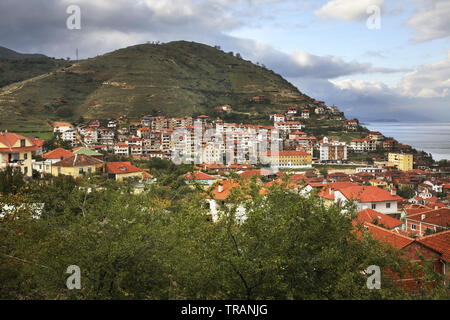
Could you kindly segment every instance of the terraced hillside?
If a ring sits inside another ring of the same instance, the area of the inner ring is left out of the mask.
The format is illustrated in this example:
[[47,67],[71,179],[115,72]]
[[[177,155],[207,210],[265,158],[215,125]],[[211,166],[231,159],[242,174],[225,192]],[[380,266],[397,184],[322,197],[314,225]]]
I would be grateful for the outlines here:
[[[212,114],[215,106],[230,104],[236,112],[251,114],[262,114],[286,110],[287,106],[302,106],[312,100],[299,92],[295,87],[278,75],[267,69],[210,46],[191,42],[180,41],[163,44],[144,44],[121,49],[104,55],[81,61],[25,81],[0,88],[0,128],[34,126],[56,120],[74,120],[80,117],[105,119],[122,115],[133,117],[160,112],[171,116],[201,113]],[[256,102],[251,98],[264,95],[264,100]]]

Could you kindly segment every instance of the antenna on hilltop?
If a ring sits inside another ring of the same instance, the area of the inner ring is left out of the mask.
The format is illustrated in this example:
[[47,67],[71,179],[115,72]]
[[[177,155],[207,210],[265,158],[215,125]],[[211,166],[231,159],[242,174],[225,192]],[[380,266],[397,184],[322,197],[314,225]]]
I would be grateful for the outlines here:
[[80,60],[79,59],[78,54],[78,48],[76,48],[76,61]]

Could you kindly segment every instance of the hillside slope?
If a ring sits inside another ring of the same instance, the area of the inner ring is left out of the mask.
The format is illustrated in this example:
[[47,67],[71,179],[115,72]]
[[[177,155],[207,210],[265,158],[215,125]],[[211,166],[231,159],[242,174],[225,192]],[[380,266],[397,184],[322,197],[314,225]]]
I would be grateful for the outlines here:
[[22,54],[0,46],[0,88],[13,83],[25,80],[56,69],[61,67],[67,65],[67,62],[61,59],[55,59],[44,56],[46,55],[34,54]]
[[[72,120],[82,116],[86,118],[108,118],[123,115],[133,117],[160,112],[167,115],[180,116],[198,113],[210,114],[214,107],[224,104],[230,104],[237,112],[258,114],[286,110],[287,106],[295,105],[302,106],[312,99],[302,94],[291,84],[273,72],[210,46],[191,42],[179,41],[165,44],[148,44],[133,46],[100,56],[78,62],[67,68],[61,68],[47,76],[15,86],[14,90],[0,89],[0,112],[8,118],[2,119],[0,125],[24,125],[28,122],[36,123],[59,119]],[[252,102],[252,97],[265,94],[265,101],[261,103]]]

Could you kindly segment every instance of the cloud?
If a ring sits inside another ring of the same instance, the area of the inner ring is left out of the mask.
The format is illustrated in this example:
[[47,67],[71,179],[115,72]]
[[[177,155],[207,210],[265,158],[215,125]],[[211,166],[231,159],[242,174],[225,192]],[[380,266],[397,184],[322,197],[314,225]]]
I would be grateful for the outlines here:
[[415,36],[412,40],[415,42],[423,42],[448,37],[450,34],[450,2],[446,0],[442,1],[431,1],[432,3],[422,8],[412,17],[406,22],[406,25],[414,29]]
[[399,83],[399,90],[401,90],[402,94],[413,97],[428,98],[441,98],[450,97],[450,49],[447,52],[447,58],[443,61],[432,64],[423,65],[405,75]]
[[448,119],[450,115],[449,107],[450,103],[450,50],[447,50],[447,59],[435,63],[422,65],[404,75],[396,85],[389,86],[380,81],[345,79],[317,79],[293,78],[289,80],[301,88],[306,93],[329,104],[335,104],[345,111],[347,116],[360,118],[366,121],[383,118],[392,118],[405,121],[419,121]]
[[356,1],[352,0],[330,0],[323,6],[319,9],[314,12],[319,17],[323,19],[331,18],[340,20],[345,21],[356,21],[361,20],[369,18],[368,17],[367,9],[372,6],[377,6],[381,8],[383,6],[384,0],[360,0]]

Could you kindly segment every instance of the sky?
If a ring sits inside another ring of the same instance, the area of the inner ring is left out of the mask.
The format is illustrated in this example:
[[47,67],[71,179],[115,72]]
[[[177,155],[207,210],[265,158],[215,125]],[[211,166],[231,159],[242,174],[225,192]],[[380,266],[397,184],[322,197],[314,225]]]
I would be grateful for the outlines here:
[[[225,51],[239,52],[244,59],[263,64],[288,80],[302,92],[329,105],[337,105],[348,118],[356,117],[363,121],[394,119],[401,121],[450,121],[450,0],[151,0],[0,0],[0,45],[24,53],[41,53],[51,57],[74,59],[76,47],[80,58],[94,57],[120,48],[153,41],[185,40],[220,46]],[[75,4],[79,9],[79,16],[71,9]]]

